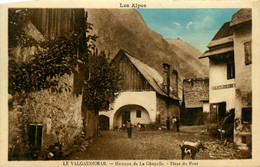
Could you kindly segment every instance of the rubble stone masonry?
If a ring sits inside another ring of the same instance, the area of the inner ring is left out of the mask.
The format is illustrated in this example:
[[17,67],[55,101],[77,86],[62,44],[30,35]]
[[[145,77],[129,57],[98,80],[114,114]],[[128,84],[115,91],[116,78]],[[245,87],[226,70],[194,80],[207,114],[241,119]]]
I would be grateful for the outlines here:
[[[28,128],[30,124],[42,126],[42,131],[41,150],[42,152],[46,151],[49,146],[55,144],[53,143],[59,142],[62,146],[62,152],[65,153],[70,151],[74,141],[77,136],[81,135],[82,131],[81,104],[82,100],[82,96],[76,96],[71,93],[72,77],[68,76],[64,76],[60,81],[59,85],[56,89],[44,90],[28,94],[27,98],[23,99],[23,105],[16,102],[15,98],[20,98],[13,96],[14,100],[11,109],[9,106],[9,159],[21,159],[25,158],[26,145],[28,141],[29,132]],[[25,152],[19,152],[19,150],[23,150]],[[23,138],[27,138],[27,140],[23,140]],[[42,155],[42,159],[43,157],[46,155]]]

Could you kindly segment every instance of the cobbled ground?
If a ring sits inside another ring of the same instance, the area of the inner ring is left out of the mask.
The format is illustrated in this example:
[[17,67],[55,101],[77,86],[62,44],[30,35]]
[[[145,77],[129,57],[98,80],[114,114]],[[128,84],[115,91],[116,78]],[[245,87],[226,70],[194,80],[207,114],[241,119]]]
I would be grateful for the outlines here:
[[[180,129],[181,132],[177,133],[172,131],[163,130],[159,131],[141,131],[133,130],[132,138],[127,138],[127,131],[101,131],[100,136],[94,139],[93,142],[88,145],[85,150],[73,153],[68,159],[73,160],[147,160],[151,159],[158,160],[181,160],[181,151],[179,145],[183,140],[192,141],[196,141],[200,140],[208,149],[202,152],[197,153],[196,159],[206,160],[207,159],[247,159],[251,158],[251,151],[246,151],[238,150],[234,148],[233,143],[229,143],[226,147],[221,140],[212,137],[207,133],[205,133],[205,126],[182,126]],[[184,159],[191,159],[188,155]]]

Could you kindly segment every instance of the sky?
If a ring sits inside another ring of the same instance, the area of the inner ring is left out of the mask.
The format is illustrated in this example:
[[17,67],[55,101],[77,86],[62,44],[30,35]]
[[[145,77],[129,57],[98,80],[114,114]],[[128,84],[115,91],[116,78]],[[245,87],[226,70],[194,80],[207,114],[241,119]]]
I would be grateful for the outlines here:
[[[215,8],[209,8],[207,9],[136,9],[141,15],[149,28],[162,35],[166,39],[175,39],[179,38],[185,42],[189,43],[198,49],[203,53],[207,50],[207,46],[220,28],[225,22],[231,21],[232,15],[240,9],[232,8],[221,8],[223,9],[218,8],[214,9]],[[27,1],[25,0],[8,0],[8,2],[21,1]],[[4,0],[0,0],[0,3],[3,3]]]
[[232,15],[236,13],[240,9],[232,8],[227,8],[223,9],[136,9],[141,15],[149,28],[162,35],[166,39],[175,39],[179,38],[185,42],[189,43],[201,51],[202,53],[207,50],[207,46],[223,24],[232,20]]

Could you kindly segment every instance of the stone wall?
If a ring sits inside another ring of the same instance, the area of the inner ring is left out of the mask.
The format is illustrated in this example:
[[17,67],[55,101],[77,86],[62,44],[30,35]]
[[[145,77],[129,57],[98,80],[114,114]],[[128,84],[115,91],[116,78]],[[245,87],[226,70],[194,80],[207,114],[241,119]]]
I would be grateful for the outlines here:
[[170,121],[171,120],[173,116],[178,116],[180,119],[180,108],[179,104],[171,102],[169,104],[169,108],[167,109],[166,101],[165,97],[164,97],[157,95],[156,101],[157,107],[157,116],[160,115],[160,122],[162,125],[166,125],[167,116],[168,117],[170,117]]
[[[82,135],[82,123],[81,110],[82,96],[76,96],[71,93],[72,77],[68,76],[65,76],[60,79],[59,86],[55,88],[48,90],[44,90],[27,94],[25,98],[17,96],[13,96],[11,104],[9,106],[9,159],[26,159],[31,157],[28,154],[28,140],[29,130],[28,128],[30,124],[39,124],[42,126],[42,130],[41,151],[44,152],[51,145],[58,142],[62,145],[62,153],[69,153],[76,137]],[[20,149],[26,150],[26,153],[17,154],[17,149],[22,150]],[[46,158],[42,154],[38,159]],[[17,155],[12,155],[15,151]]]
[[203,104],[201,100],[208,100],[209,96],[209,79],[207,78],[198,78],[194,79],[185,79],[183,82],[184,93],[185,107],[188,108],[192,108],[203,107]]
[[236,117],[241,117],[241,109],[244,108],[252,107],[252,75],[252,65],[250,64],[246,65],[245,62],[245,48],[244,43],[247,42],[252,41],[251,28],[252,27],[248,25],[248,26],[244,25],[244,26],[234,32],[234,44],[235,62],[236,82],[236,105],[235,109],[236,113]]
[[252,64],[245,64],[245,48],[244,43],[252,41],[251,23],[239,25],[241,26],[235,29],[233,36],[234,36],[234,42],[235,64],[236,79],[235,98],[235,120],[234,137],[234,141],[240,149],[251,149],[252,139],[252,122],[243,118],[243,109],[246,109],[244,115],[248,115],[252,120]]

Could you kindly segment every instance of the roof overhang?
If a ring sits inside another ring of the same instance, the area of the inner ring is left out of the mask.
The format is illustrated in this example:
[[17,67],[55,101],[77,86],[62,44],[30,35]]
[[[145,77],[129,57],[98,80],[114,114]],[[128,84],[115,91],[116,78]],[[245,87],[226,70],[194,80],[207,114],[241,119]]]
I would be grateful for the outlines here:
[[233,42],[233,36],[230,36],[226,37],[219,39],[211,41],[207,47],[209,48],[221,45],[228,43]]
[[223,53],[233,52],[234,51],[234,47],[233,46],[229,46],[229,47],[222,48],[215,50],[209,50],[205,52],[204,53],[201,57],[198,58],[200,59],[210,57],[216,55],[225,54]]
[[230,23],[230,26],[237,26],[237,25],[251,21],[252,21],[252,9],[250,8],[243,8],[245,9],[241,9],[232,16],[232,19]]
[[[167,94],[161,86],[162,81],[163,83],[163,79],[159,72],[157,71],[153,68],[149,66],[143,62],[142,62],[138,59],[133,56],[129,53],[121,49],[116,56],[116,57],[123,54],[124,55],[125,55],[134,66],[146,80],[157,93],[168,98],[170,98],[174,100],[180,101],[179,97],[176,96],[171,93],[168,96]],[[115,57],[112,61],[114,62],[115,61]]]

